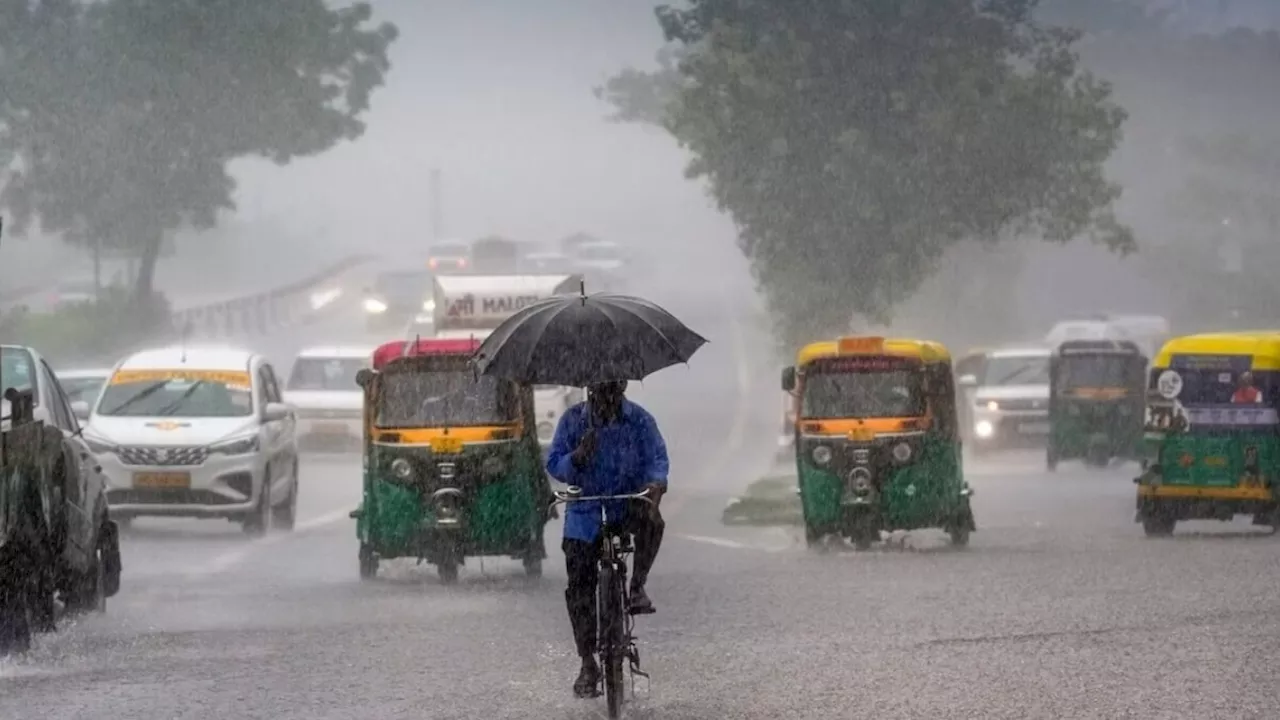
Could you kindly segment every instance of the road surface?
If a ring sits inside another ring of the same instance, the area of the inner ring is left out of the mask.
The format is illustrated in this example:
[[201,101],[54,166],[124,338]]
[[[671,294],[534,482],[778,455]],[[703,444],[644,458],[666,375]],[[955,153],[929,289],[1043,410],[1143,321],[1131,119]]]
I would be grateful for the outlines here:
[[[678,720],[745,718],[1276,718],[1280,713],[1275,673],[1280,636],[1278,539],[1237,524],[1188,524],[1171,540],[1148,540],[1133,521],[1133,467],[1094,472],[1069,463],[1050,476],[1033,452],[969,462],[979,531],[966,551],[951,550],[939,532],[918,532],[868,553],[806,551],[795,534],[777,529],[728,529],[717,522],[726,501],[769,462],[777,429],[777,371],[738,287],[700,299],[672,296],[672,308],[713,341],[686,368],[668,369],[631,393],[659,418],[671,448],[674,488],[667,499],[668,536],[649,588],[659,614],[638,619],[641,652],[653,684],[639,681],[627,717]],[[442,587],[430,566],[390,562],[373,584],[358,581],[354,527],[346,515],[360,497],[358,457],[305,455],[298,531],[249,541],[230,522],[140,519],[124,538],[125,585],[105,615],[74,619],[23,658],[0,663],[0,717],[289,719],[358,718],[602,718],[604,701],[576,701],[569,690],[577,668],[564,609],[558,521],[549,526],[547,577],[528,582],[514,560],[469,560],[458,587]],[[358,311],[343,307],[320,322],[273,338],[261,347],[283,367],[300,346],[360,338]]]

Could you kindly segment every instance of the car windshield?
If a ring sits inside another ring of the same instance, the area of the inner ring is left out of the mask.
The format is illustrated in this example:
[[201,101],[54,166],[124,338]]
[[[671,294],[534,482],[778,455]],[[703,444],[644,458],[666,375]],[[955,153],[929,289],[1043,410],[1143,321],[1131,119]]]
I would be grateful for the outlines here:
[[97,414],[102,416],[125,417],[239,417],[252,415],[253,407],[250,376],[247,372],[150,370],[144,371],[120,371],[113,375],[98,402]]
[[358,391],[356,376],[359,370],[369,365],[369,361],[363,358],[336,358],[309,357],[296,359],[286,386],[286,390],[301,391]]
[[107,377],[77,377],[75,378],[59,378],[59,382],[65,393],[69,402],[83,401],[91,405],[107,381]]
[[469,248],[466,244],[460,243],[444,243],[431,246],[428,251],[429,257],[444,258],[449,258],[464,257],[469,253]]
[[515,416],[518,402],[512,384],[489,376],[477,376],[469,369],[409,371],[390,372],[384,375],[381,386],[376,423],[381,428],[412,427],[481,426],[508,422]]
[[414,271],[412,272],[395,272],[383,273],[378,276],[376,282],[376,287],[378,291],[392,297],[416,297],[425,295],[429,284],[429,276],[424,272]]
[[19,391],[33,390],[34,370],[32,356],[25,349],[14,347],[0,348],[0,382],[4,389],[13,388]]
[[1110,355],[1082,355],[1076,356],[1066,355],[1060,361],[1059,380],[1062,388],[1111,388],[1128,386],[1132,377],[1132,359],[1126,356]]
[[918,370],[902,369],[865,369],[845,368],[835,365],[815,365],[806,370],[802,398],[802,416],[806,418],[851,418],[916,417],[924,415],[925,405],[921,376]]
[[1032,356],[1003,356],[989,357],[981,385],[988,386],[1037,385],[1047,385],[1049,381],[1049,359],[1047,355],[1036,355]]

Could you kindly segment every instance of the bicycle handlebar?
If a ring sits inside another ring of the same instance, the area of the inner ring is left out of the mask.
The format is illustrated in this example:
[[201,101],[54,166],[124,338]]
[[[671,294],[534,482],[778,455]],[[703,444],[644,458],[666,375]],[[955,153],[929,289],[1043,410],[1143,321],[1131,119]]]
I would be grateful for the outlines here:
[[581,487],[571,486],[566,490],[558,490],[552,491],[557,500],[553,504],[589,501],[632,500],[640,500],[650,505],[655,505],[654,500],[649,496],[650,492],[647,488],[637,493],[613,495],[585,496],[581,495]]

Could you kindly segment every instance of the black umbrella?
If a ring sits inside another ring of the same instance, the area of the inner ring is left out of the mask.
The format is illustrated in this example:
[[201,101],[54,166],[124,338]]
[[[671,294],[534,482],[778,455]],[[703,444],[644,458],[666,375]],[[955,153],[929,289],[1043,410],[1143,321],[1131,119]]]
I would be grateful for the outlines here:
[[637,297],[614,294],[559,296],[541,301],[524,308],[503,322],[483,343],[476,353],[477,372],[523,383],[582,387],[603,382],[622,380],[640,380],[661,369],[687,361],[706,341],[658,305]]

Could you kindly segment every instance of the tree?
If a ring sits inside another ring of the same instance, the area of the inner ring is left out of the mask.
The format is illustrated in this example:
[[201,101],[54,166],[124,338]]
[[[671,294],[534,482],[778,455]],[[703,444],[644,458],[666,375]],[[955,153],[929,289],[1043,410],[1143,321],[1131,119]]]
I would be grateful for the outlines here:
[[[1135,249],[1133,234],[1116,220],[1111,208],[1121,190],[1104,178],[1102,166],[1117,145],[1125,113],[1109,100],[1110,86],[1077,68],[1076,31],[1038,25],[1030,16],[1035,0],[691,0],[687,9],[658,8],[659,23],[680,57],[675,68],[643,82],[633,72],[617,77],[599,92],[614,99],[622,118],[656,117],[693,157],[686,174],[707,180],[711,194],[739,227],[740,241],[786,340],[792,344],[846,329],[852,312],[882,321],[935,270],[946,249],[967,238],[990,244],[1028,233],[1059,243],[1084,235],[1124,253]],[[675,88],[674,96],[657,108],[649,98],[654,87]]]
[[8,160],[13,171],[0,196],[22,230],[35,222],[70,241],[128,250],[140,258],[135,297],[150,298],[154,271],[166,234],[181,228],[209,229],[221,211],[233,209],[234,182],[225,169],[229,161],[254,154],[284,164],[296,157],[316,154],[363,133],[362,115],[389,68],[387,50],[397,31],[388,23],[372,28],[369,3],[329,10],[323,0],[109,0],[87,3],[66,0],[0,0],[0,87],[6,91],[0,105],[0,161]]

